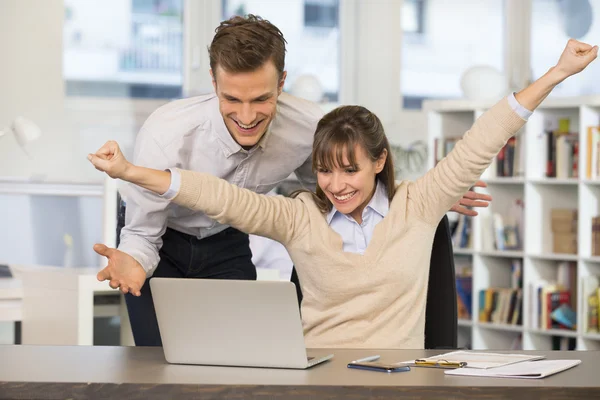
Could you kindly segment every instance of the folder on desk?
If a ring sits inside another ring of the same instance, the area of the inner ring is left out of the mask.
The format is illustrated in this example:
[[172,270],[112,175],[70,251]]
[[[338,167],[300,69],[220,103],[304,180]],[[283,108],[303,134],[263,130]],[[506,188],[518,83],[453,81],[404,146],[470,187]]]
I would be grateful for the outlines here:
[[546,377],[574,367],[580,364],[582,360],[541,360],[537,361],[529,361],[517,363],[489,369],[483,369],[463,368],[445,371],[445,374],[457,376],[471,376],[490,377],[507,378],[530,379],[537,379]]

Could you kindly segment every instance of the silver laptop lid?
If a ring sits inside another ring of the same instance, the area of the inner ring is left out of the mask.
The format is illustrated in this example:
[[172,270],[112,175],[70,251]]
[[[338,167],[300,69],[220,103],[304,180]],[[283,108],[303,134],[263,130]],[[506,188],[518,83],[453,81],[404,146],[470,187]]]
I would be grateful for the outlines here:
[[151,289],[166,360],[171,363],[292,368],[303,368],[308,364],[295,286],[292,282],[278,281],[257,281],[162,278],[155,277],[150,280]]

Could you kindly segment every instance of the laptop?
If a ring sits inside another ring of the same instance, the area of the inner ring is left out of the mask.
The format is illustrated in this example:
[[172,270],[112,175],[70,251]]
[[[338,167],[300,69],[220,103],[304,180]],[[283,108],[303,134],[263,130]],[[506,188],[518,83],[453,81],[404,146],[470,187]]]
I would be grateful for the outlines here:
[[260,281],[164,278],[157,277],[149,279],[165,357],[168,363],[206,365],[306,369],[333,358],[333,354],[307,354],[295,286],[291,281]]

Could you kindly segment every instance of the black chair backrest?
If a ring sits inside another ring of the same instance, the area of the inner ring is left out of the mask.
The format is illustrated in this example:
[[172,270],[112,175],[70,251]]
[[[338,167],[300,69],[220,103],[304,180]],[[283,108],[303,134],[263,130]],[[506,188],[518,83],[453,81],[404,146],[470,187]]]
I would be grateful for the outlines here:
[[437,228],[434,238],[430,263],[426,312],[425,335],[425,349],[448,348],[453,349],[457,348],[457,300],[454,259],[452,243],[448,218],[444,216]]
[[[430,264],[425,323],[425,349],[455,349],[457,345],[457,303],[454,258],[448,216],[444,216],[437,228],[434,238]],[[298,276],[294,267],[290,279],[295,284],[299,305],[303,297]]]

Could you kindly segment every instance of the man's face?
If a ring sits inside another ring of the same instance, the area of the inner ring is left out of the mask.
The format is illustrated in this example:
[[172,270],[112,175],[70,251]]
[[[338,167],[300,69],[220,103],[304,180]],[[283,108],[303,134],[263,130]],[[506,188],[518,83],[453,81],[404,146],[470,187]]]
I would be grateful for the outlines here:
[[277,99],[282,90],[285,78],[285,72],[281,80],[273,62],[269,61],[255,71],[239,73],[229,73],[217,65],[216,71],[210,71],[213,78],[213,85],[219,99],[219,108],[227,129],[237,143],[246,148],[256,145],[266,131],[276,112]]

